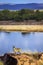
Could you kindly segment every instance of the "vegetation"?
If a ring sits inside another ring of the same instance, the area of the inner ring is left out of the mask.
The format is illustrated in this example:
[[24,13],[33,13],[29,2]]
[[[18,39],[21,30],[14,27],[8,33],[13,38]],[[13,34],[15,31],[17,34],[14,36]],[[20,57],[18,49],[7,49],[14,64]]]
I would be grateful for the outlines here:
[[43,65],[43,63],[39,62],[39,65]]
[[0,61],[0,65],[4,65],[2,61]]
[[0,20],[11,20],[18,21],[31,20],[37,20],[38,21],[43,20],[43,12],[38,10],[35,11],[26,9],[23,9],[19,11],[14,11],[4,10],[0,11]]
[[40,55],[37,51],[37,53],[32,54],[33,58],[37,60],[39,60],[41,57],[41,53]]

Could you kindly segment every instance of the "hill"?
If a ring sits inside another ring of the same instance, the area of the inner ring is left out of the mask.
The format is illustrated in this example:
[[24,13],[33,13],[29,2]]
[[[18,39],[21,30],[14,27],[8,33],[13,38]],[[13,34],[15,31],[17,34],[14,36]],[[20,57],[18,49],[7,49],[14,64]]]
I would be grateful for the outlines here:
[[31,10],[39,9],[37,10],[42,9],[43,9],[43,3],[30,3],[26,4],[12,4],[14,5],[10,4],[0,4],[0,10],[5,9],[14,10],[27,9],[33,9]]

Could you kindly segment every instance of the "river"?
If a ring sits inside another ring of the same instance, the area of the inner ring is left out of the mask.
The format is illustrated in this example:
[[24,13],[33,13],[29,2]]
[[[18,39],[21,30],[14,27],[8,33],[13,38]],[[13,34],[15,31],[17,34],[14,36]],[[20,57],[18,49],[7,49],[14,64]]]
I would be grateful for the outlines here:
[[25,34],[25,35],[20,32],[9,32],[11,33],[4,32],[0,32],[0,55],[1,55],[5,53],[7,53],[11,52],[9,53],[13,52],[13,46],[18,47],[16,48],[21,48],[23,50],[21,51],[29,52],[27,51],[31,52],[29,51],[35,52],[33,51],[43,52],[43,32],[33,32],[35,33],[31,32],[29,34]]

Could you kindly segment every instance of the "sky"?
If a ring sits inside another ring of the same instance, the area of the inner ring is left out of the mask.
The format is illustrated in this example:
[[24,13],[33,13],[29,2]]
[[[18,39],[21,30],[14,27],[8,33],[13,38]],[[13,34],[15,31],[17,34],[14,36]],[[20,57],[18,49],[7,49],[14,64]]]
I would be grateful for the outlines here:
[[43,0],[0,0],[0,3],[7,3],[18,4],[25,3],[23,4],[28,3],[43,3]]
[[13,46],[15,46],[17,48],[21,48],[23,52],[24,50],[25,52],[30,51],[28,52],[32,51],[35,52],[33,51],[43,52],[43,33],[38,32],[40,33],[37,32],[24,35],[21,34],[21,32],[12,32],[10,33],[0,32],[0,55],[4,54],[5,53],[13,52]]

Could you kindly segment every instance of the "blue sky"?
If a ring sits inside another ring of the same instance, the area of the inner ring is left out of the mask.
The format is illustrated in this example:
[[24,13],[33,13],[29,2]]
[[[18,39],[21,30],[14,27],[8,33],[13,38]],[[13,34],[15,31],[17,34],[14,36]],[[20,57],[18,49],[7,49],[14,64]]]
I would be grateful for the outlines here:
[[3,54],[8,52],[12,52],[13,50],[13,46],[18,47],[16,48],[21,48],[23,50],[27,52],[28,51],[41,51],[42,53],[43,49],[43,33],[36,33],[38,32],[34,33],[23,35],[19,32],[14,32],[7,34],[9,33],[0,32],[0,54]]
[[12,3],[16,4],[27,3],[43,3],[43,0],[0,0],[0,3]]

